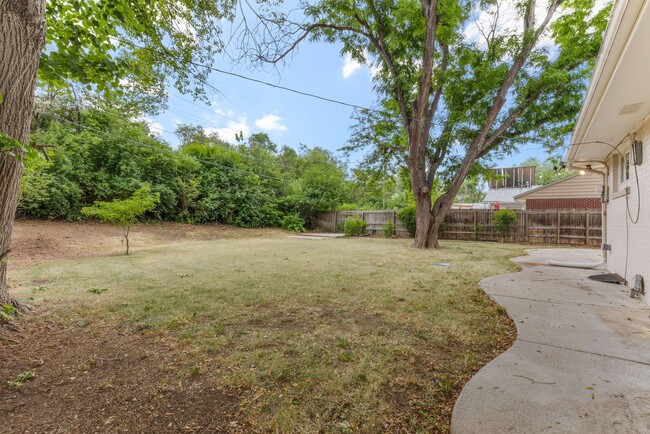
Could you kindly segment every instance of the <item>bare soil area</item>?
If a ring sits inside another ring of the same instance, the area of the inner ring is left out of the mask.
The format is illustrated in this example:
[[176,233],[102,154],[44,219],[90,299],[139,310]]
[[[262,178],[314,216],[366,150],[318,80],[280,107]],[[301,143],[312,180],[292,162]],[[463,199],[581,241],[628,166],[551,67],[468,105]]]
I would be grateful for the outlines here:
[[[21,268],[56,260],[97,256],[110,256],[124,254],[123,230],[109,224],[94,222],[73,222],[26,220],[17,220],[14,226],[10,258],[12,267]],[[130,239],[131,248],[135,253],[139,250],[180,240],[201,240],[278,235],[284,233],[276,229],[244,229],[221,225],[195,225],[167,222],[152,224],[140,224],[131,228]]]
[[[57,322],[43,321],[29,321],[19,320],[19,333],[0,326],[0,341],[2,345],[0,376],[4,381],[0,388],[0,412],[2,416],[2,431],[6,433],[41,432],[55,433],[196,432],[246,432],[246,427],[239,414],[240,397],[238,391],[221,389],[213,380],[214,373],[202,371],[178,349],[173,340],[161,336],[141,334],[128,329],[90,325],[86,327],[78,324],[65,326]],[[19,387],[9,387],[6,382],[24,372],[34,372],[35,378]]]

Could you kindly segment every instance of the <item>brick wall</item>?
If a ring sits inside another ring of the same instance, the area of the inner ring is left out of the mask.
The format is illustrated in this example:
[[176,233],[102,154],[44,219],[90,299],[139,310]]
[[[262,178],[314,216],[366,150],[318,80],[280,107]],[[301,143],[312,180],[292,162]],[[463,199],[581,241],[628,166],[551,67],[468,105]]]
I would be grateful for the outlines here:
[[526,209],[531,210],[565,209],[601,209],[601,202],[600,198],[559,198],[557,199],[528,199],[526,202]]

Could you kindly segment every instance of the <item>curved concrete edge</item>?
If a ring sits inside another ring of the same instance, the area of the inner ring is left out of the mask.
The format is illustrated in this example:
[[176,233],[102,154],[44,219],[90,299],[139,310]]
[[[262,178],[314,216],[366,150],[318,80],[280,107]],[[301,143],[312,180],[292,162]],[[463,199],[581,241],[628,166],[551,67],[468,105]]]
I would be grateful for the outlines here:
[[595,250],[563,249],[526,250],[529,255],[512,259],[523,268],[519,272],[488,277],[479,283],[492,300],[503,307],[516,325],[518,336],[513,346],[486,365],[465,385],[453,409],[450,429],[453,434],[517,432],[650,432],[650,307],[640,301],[629,298],[625,287],[591,281],[587,276],[604,271],[555,267],[545,264],[546,258],[564,261],[600,262],[600,252]]

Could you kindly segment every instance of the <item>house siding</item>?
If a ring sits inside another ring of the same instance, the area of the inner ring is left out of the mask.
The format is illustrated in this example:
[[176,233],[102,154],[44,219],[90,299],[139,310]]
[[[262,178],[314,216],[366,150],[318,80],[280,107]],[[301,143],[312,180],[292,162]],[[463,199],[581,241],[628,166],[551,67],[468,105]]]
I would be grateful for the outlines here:
[[518,196],[517,200],[526,200],[527,202],[532,199],[553,199],[562,198],[566,199],[579,198],[601,198],[600,194],[596,188],[603,183],[601,175],[593,174],[588,174],[584,175],[576,175],[554,183],[530,191],[522,195]]
[[[641,195],[641,204],[639,209],[638,192],[634,166],[630,165],[629,187],[630,191],[626,199],[625,195],[620,195],[623,189],[618,186],[619,173],[616,163],[617,158],[610,158],[610,167],[616,168],[610,172],[608,183],[610,190],[610,199],[607,205],[607,243],[611,245],[611,250],[608,254],[607,268],[611,272],[616,273],[626,278],[632,286],[635,274],[639,274],[644,277],[646,292],[644,299],[646,303],[650,303],[650,261],[647,256],[650,251],[650,123],[646,120],[643,126],[637,130],[636,139],[643,141],[643,164],[636,166]],[[639,214],[637,224],[633,223],[628,214],[628,207],[632,218],[636,218],[638,208]],[[621,152],[625,154],[626,148],[621,147]]]
[[548,199],[526,199],[526,209],[531,210],[567,209],[576,210],[601,210],[601,198],[550,198]]

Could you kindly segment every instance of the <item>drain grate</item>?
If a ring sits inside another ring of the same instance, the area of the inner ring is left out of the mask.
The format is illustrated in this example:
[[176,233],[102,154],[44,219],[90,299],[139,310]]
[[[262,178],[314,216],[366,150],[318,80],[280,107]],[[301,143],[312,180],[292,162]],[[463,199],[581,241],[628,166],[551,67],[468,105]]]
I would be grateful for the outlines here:
[[608,273],[604,274],[598,274],[587,277],[592,280],[606,283],[621,284],[625,285],[627,283],[625,279],[619,275],[614,273]]

